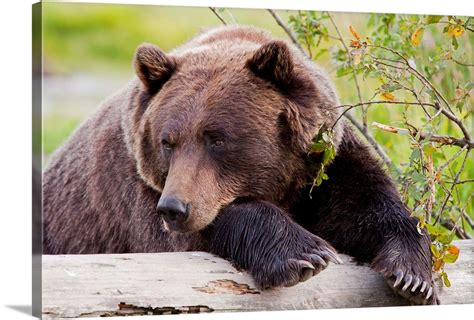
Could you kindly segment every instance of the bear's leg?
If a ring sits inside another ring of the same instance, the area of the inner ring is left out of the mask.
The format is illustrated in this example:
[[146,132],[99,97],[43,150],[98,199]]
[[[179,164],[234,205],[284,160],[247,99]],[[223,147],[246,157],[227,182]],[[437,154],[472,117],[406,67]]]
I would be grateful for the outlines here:
[[312,232],[326,239],[339,251],[353,256],[359,261],[370,262],[372,267],[386,277],[389,284],[396,292],[417,304],[435,304],[439,303],[432,276],[432,267],[429,236],[426,230],[417,231],[417,219],[412,217],[400,198],[395,186],[388,175],[382,168],[380,163],[371,156],[370,150],[355,137],[350,129],[346,128],[343,141],[339,148],[336,158],[327,171],[329,179],[313,191],[311,200],[306,189],[301,200],[292,210],[296,221]]
[[333,248],[322,239],[312,234],[296,223],[281,209],[272,204],[262,201],[250,201],[246,202],[234,203],[221,211],[212,226],[209,233],[210,251],[233,262],[239,267],[248,271],[253,277],[258,288],[263,289],[281,286],[291,286],[310,278],[326,268],[329,261],[336,263],[341,262]]

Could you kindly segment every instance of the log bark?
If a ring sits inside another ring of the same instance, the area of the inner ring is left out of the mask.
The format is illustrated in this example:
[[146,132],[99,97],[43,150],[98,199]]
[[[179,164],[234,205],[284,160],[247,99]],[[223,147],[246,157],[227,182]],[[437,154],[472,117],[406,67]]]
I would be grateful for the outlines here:
[[[349,256],[341,255],[345,264],[339,265],[331,264],[326,270],[309,280],[290,288],[281,288],[264,291],[260,291],[256,289],[250,276],[245,272],[237,270],[227,261],[206,252],[182,252],[176,253],[141,254],[71,255],[43,256],[43,318],[57,318],[186,313],[215,312],[288,310],[393,306],[408,305],[405,300],[395,295],[387,285],[382,276],[372,270],[368,266],[355,264]],[[461,304],[474,303],[474,240],[462,240],[455,243],[462,249],[457,263],[445,267],[452,285],[440,291],[441,304]]]

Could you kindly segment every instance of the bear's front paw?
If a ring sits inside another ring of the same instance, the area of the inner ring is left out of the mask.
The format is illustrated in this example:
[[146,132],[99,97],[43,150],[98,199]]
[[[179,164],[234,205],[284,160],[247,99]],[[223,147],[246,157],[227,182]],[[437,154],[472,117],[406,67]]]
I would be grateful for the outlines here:
[[394,250],[383,250],[381,254],[373,261],[373,268],[385,277],[390,287],[398,294],[408,300],[413,304],[422,305],[432,305],[441,304],[438,295],[437,288],[433,280],[429,255],[411,252],[398,252]]
[[422,274],[416,273],[411,270],[404,270],[399,268],[392,272],[385,272],[384,275],[390,287],[398,294],[414,304],[421,305],[425,305],[427,304],[433,305],[441,304],[437,293],[437,289],[431,276],[427,277]]
[[320,238],[310,233],[305,230],[305,235],[299,237],[293,241],[283,242],[280,248],[275,248],[275,252],[271,254],[272,258],[270,260],[266,260],[264,264],[251,269],[250,271],[258,288],[263,289],[267,289],[275,287],[289,287],[305,281],[316,275],[327,267],[330,261],[337,264],[342,263],[335,250],[330,245]]

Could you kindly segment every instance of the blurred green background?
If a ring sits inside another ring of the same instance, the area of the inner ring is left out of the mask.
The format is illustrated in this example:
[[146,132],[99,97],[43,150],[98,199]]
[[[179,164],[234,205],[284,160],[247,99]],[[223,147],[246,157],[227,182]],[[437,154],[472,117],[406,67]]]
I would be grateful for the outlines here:
[[[44,2],[43,7],[44,98],[43,109],[44,114],[43,131],[43,152],[46,162],[49,156],[70,134],[79,123],[95,110],[100,102],[127,82],[134,74],[132,66],[132,57],[138,45],[144,42],[154,43],[164,50],[169,51],[197,34],[204,29],[222,25],[216,16],[207,7],[179,7],[134,5],[67,3],[58,3]],[[232,9],[220,13],[226,20],[259,27],[268,30],[275,36],[286,38],[285,33],[266,10]],[[331,64],[329,54],[323,54],[317,61],[333,75],[341,96],[341,101],[355,101],[355,91],[345,89],[346,79],[336,79],[334,73],[335,67]],[[343,31],[344,36],[351,37],[346,27],[351,24],[362,29],[367,19],[367,14],[343,14],[335,13],[335,19],[345,26]],[[293,11],[277,11],[284,21]],[[389,148],[394,141],[388,138],[386,142]]]

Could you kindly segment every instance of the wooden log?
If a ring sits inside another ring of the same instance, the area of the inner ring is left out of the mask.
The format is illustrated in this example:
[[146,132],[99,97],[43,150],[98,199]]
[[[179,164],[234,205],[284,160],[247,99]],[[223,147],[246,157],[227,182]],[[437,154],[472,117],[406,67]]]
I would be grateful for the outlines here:
[[[409,305],[406,301],[394,294],[384,281],[383,277],[364,265],[356,265],[350,257],[341,255],[345,264],[339,265],[331,264],[325,271],[305,282],[289,288],[281,288],[264,291],[258,291],[249,275],[236,269],[227,261],[208,253],[200,252],[183,252],[179,253],[82,255],[71,255],[43,256],[43,318],[52,318],[187,313],[210,312],[290,310],[328,308],[344,308]],[[445,267],[453,286],[442,289],[440,296],[442,304],[459,304],[474,303],[474,240],[463,240],[456,243],[461,249],[460,257],[456,263]]]

